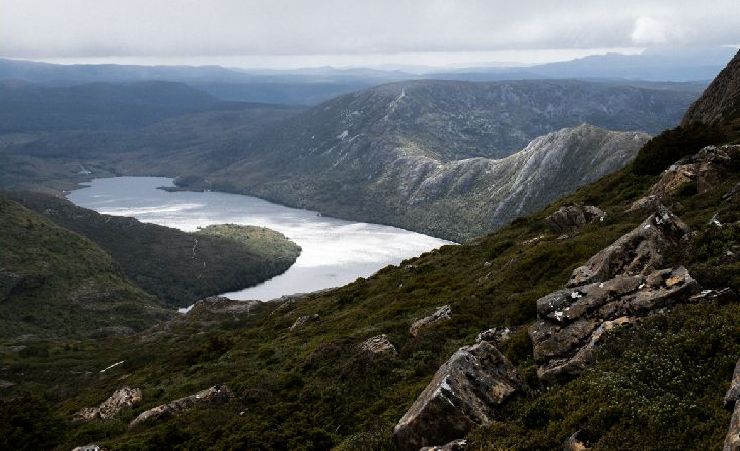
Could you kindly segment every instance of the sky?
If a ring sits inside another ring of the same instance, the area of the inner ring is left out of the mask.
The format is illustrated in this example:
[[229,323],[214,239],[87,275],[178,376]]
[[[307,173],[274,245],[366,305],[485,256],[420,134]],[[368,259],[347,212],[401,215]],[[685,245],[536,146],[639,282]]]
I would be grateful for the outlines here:
[[614,51],[633,54],[655,46],[711,46],[740,44],[740,0],[506,0],[65,0],[0,0],[0,53],[2,57],[72,63],[87,62],[210,64],[250,67],[367,66],[373,67],[410,65],[457,66],[488,64],[534,64]]

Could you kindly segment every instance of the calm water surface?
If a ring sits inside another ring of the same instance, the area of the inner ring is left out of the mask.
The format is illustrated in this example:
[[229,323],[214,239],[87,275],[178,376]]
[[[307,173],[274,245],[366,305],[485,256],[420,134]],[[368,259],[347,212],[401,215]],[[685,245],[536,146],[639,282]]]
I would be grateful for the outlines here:
[[156,188],[173,186],[172,179],[156,177],[117,177],[113,178],[96,179],[82,188],[71,192],[67,197],[77,205],[110,215],[135,217],[141,221],[177,228],[184,231],[194,231],[206,225],[228,223],[262,226],[277,230],[301,246],[302,252],[294,265],[284,273],[257,286],[224,295],[234,299],[267,300],[290,294],[309,292],[344,285],[360,277],[367,277],[388,264],[397,264],[402,260],[450,243],[433,237],[389,226],[341,220],[329,217],[320,217],[313,211],[290,208],[249,196],[214,192],[168,192]]

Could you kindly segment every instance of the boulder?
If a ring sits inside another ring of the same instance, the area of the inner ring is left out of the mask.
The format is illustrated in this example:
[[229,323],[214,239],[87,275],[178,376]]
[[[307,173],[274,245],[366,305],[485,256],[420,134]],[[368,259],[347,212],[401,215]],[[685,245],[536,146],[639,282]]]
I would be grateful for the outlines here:
[[226,402],[234,397],[232,391],[224,384],[218,384],[193,395],[175,400],[169,403],[158,406],[143,412],[130,422],[129,427],[132,428],[145,423],[160,421],[177,415],[198,405],[202,405]]
[[438,446],[423,447],[420,451],[465,451],[468,447],[468,441],[464,439],[457,439],[459,440],[454,440],[444,445]]
[[591,283],[605,281],[619,274],[642,274],[663,267],[663,254],[666,249],[680,243],[686,236],[689,230],[683,222],[662,205],[641,224],[635,229],[624,235],[589,259],[586,264],[574,270],[568,284],[569,288]]
[[450,305],[444,305],[437,308],[435,312],[431,315],[414,321],[410,327],[409,332],[412,336],[416,337],[422,331],[436,325],[441,322],[450,320],[452,312]]
[[244,314],[248,314],[254,306],[261,302],[253,300],[240,301],[220,296],[212,296],[196,301],[186,313],[186,318],[201,321],[222,321],[224,317],[229,316],[236,318]]
[[549,383],[578,374],[593,362],[593,351],[605,333],[618,326],[628,324],[655,311],[687,301],[699,291],[699,286],[684,267],[654,271],[646,275],[620,275],[604,282],[597,282],[575,288],[564,289],[545,296],[537,301],[538,320],[528,329],[532,340],[535,360],[539,363],[538,376],[544,381]]
[[730,387],[725,397],[725,404],[728,408],[733,409],[733,412],[724,444],[723,451],[740,451],[740,360],[736,365]]
[[74,421],[85,422],[89,422],[98,419],[109,419],[119,414],[122,410],[134,407],[142,401],[142,391],[138,388],[132,388],[125,386],[114,392],[111,396],[96,407],[86,407],[77,412],[74,416]]
[[104,448],[96,444],[88,444],[90,445],[79,446],[72,449],[72,451],[107,451],[107,448]]
[[586,446],[583,442],[579,440],[577,436],[580,431],[577,431],[568,438],[563,445],[563,451],[587,451],[592,448]]
[[318,314],[313,314],[309,315],[304,315],[297,318],[296,320],[290,328],[291,331],[295,330],[301,327],[310,322],[318,320],[319,316]]
[[386,334],[382,334],[370,338],[364,341],[359,347],[359,352],[372,357],[377,357],[383,355],[396,355],[397,351],[394,345],[389,340]]
[[548,216],[545,220],[547,224],[554,233],[559,234],[566,234],[571,233],[577,230],[587,223],[598,222],[603,221],[606,216],[605,212],[597,207],[591,206],[572,205],[562,207],[552,214]]
[[441,445],[465,436],[474,426],[490,424],[495,415],[496,409],[520,390],[522,381],[513,365],[490,342],[482,341],[470,346],[461,348],[453,354],[449,360],[438,369],[432,380],[401,419],[395,427],[393,438],[398,448],[405,450],[417,450],[422,447]]

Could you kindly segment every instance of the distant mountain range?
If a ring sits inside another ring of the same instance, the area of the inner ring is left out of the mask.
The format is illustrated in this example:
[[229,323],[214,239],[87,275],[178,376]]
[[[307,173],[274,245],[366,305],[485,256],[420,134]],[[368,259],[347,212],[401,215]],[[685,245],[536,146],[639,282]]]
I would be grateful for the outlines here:
[[420,67],[418,72],[405,72],[401,70],[382,70],[362,68],[342,69],[327,67],[290,70],[246,70],[213,66],[147,66],[106,64],[100,65],[86,65],[82,64],[62,65],[18,60],[0,59],[0,80],[20,80],[56,86],[94,82],[118,83],[155,80],[182,82],[207,92],[223,100],[304,105],[314,105],[342,94],[389,82],[417,79],[437,79],[483,81],[554,78],[559,79],[575,79],[669,81],[679,82],[694,81],[705,82],[714,78],[734,53],[735,48],[714,48],[663,49],[647,50],[640,55],[625,55],[613,53],[586,57],[569,61],[523,67],[482,67],[447,70]]

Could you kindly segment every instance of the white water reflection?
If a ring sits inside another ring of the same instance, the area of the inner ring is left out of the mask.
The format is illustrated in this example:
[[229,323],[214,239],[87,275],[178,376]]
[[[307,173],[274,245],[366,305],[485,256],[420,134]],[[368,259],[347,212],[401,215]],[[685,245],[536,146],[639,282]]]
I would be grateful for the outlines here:
[[212,192],[168,192],[156,188],[164,186],[173,186],[172,179],[155,177],[117,177],[93,180],[88,186],[72,192],[67,197],[77,205],[110,215],[134,217],[144,222],[154,223],[189,231],[212,224],[230,223],[263,226],[279,231],[302,247],[302,253],[294,265],[285,273],[257,286],[225,295],[233,299],[248,299],[267,300],[289,294],[307,292],[344,285],[360,277],[367,277],[388,264],[398,264],[401,260],[450,243],[433,237],[383,225],[346,221],[328,217],[317,216],[316,212],[286,207],[249,196]]

